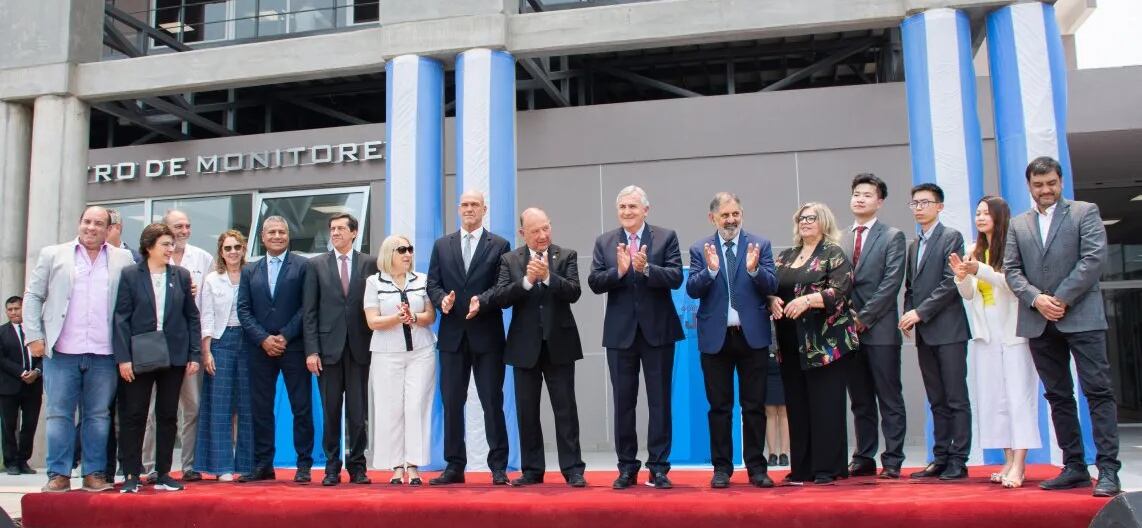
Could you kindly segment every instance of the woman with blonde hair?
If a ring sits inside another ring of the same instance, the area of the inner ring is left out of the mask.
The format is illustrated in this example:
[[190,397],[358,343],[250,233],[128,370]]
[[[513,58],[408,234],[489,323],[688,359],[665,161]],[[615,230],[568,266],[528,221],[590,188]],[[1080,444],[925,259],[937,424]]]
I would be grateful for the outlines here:
[[799,207],[794,216],[793,247],[781,252],[775,259],[778,281],[777,296],[770,296],[770,313],[777,327],[778,354],[785,391],[789,428],[791,470],[787,480],[795,482],[812,481],[817,484],[831,484],[836,478],[847,478],[846,385],[847,356],[857,348],[857,336],[849,308],[849,296],[852,286],[851,265],[838,243],[840,235],[834,216],[825,204],[810,202]]
[[253,470],[253,428],[248,369],[248,355],[243,332],[237,313],[237,295],[241,270],[246,262],[246,239],[238,230],[227,230],[218,237],[216,255],[214,259],[215,269],[203,279],[201,302],[202,351],[204,376],[200,399],[195,461],[201,472],[217,476],[219,480],[230,481],[237,474],[247,474]]
[[996,196],[985,196],[978,203],[975,215],[978,238],[975,244],[968,248],[966,260],[953,253],[948,259],[955,276],[954,280],[967,308],[971,330],[970,353],[976,375],[975,400],[980,403],[975,412],[979,423],[981,447],[985,449],[1003,449],[1005,462],[1001,470],[991,475],[991,481],[1007,488],[1022,487],[1028,450],[1041,447],[1038,423],[1038,394],[1039,380],[1027,340],[1016,335],[1016,324],[1019,302],[1007,284],[1002,268],[1010,210],[1005,200]]
[[437,315],[426,291],[427,275],[413,272],[413,247],[406,236],[391,235],[382,242],[377,262],[380,271],[367,279],[363,305],[368,326],[374,331],[370,345],[372,355],[369,386],[372,459],[373,467],[394,469],[390,484],[398,485],[404,482],[414,486],[423,484],[417,467],[429,463],[429,446],[431,431],[431,415],[436,374],[435,336],[430,329]]

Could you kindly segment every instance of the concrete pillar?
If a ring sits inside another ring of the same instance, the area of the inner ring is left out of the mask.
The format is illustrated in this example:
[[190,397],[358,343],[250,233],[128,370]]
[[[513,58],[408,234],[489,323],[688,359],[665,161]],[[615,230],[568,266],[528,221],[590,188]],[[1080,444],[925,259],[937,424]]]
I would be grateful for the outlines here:
[[0,300],[13,295],[22,295],[24,290],[27,215],[28,209],[28,190],[31,137],[32,113],[30,108],[19,104],[0,102],[0,225],[5,226],[5,235],[0,238]]
[[28,193],[27,270],[32,270],[40,248],[74,238],[77,234],[78,220],[86,203],[86,177],[89,142],[90,108],[88,104],[73,96],[46,95],[35,99],[33,118],[29,189]]
[[[512,241],[516,223],[516,121],[515,58],[508,52],[474,48],[458,55],[456,62],[456,163],[457,167],[456,204],[464,191],[473,190],[483,192],[488,208],[484,228]],[[468,467],[475,470],[488,469],[486,464],[488,451],[483,414],[475,384],[470,382],[465,410],[465,438]],[[509,439],[509,467],[519,467],[518,430],[514,397],[514,381],[509,368],[503,388],[505,420]]]

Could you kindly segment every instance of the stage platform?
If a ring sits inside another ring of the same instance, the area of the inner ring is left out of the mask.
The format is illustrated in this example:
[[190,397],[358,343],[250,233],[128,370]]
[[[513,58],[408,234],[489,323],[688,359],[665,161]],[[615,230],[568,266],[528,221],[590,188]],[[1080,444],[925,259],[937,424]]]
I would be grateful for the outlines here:
[[[294,485],[291,470],[277,470],[278,481],[241,484],[212,481],[190,483],[184,492],[159,492],[147,485],[139,494],[69,492],[62,494],[28,494],[22,498],[23,526],[30,528],[137,526],[235,528],[289,528],[301,526],[454,528],[511,527],[569,528],[650,527],[658,528],[733,527],[837,527],[850,528],[925,527],[1085,528],[1107,500],[1091,497],[1089,488],[1059,492],[1041,491],[1038,482],[1059,472],[1050,466],[1031,466],[1024,489],[1007,490],[986,480],[995,467],[972,467],[970,479],[954,483],[908,480],[886,481],[868,477],[846,479],[830,486],[790,485],[761,490],[748,485],[744,471],[735,472],[731,488],[720,490],[709,489],[710,471],[676,469],[670,473],[675,489],[657,490],[641,485],[621,492],[610,489],[614,471],[588,471],[588,488],[570,489],[558,473],[549,473],[543,485],[521,488],[491,486],[488,473],[469,473],[467,484],[442,487],[416,487],[388,485],[389,472],[369,472],[374,484],[321,487],[322,471],[314,471],[314,484]],[[787,471],[773,470],[770,475],[779,482]]]

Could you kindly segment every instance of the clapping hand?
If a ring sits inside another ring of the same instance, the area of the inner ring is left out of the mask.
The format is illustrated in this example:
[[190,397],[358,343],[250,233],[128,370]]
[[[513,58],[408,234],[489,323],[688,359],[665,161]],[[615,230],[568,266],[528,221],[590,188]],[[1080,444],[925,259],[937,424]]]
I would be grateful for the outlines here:
[[440,308],[443,314],[448,314],[454,305],[456,297],[456,293],[453,289],[446,296],[442,298]]
[[749,243],[746,256],[746,269],[748,273],[756,273],[760,258],[760,246],[756,243]]
[[627,272],[632,264],[632,260],[627,248],[627,244],[621,243],[616,246],[616,256],[617,270],[620,277],[624,276]]
[[529,261],[527,268],[527,277],[532,284],[536,284],[548,278],[548,266],[546,260],[536,257]]
[[639,251],[634,254],[632,258],[632,263],[637,273],[645,273],[647,265],[647,250],[645,245],[640,247]]
[[708,269],[714,272],[718,272],[720,267],[720,257],[717,249],[713,244],[707,243],[704,246],[705,259]]

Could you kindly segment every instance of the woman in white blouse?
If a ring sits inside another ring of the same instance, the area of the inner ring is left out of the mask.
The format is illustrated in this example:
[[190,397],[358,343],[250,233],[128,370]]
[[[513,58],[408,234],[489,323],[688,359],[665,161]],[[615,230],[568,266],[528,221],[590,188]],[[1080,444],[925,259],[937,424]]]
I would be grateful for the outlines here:
[[413,247],[406,237],[392,234],[383,241],[377,262],[380,272],[367,278],[364,299],[364,310],[369,327],[374,330],[370,346],[372,354],[370,370],[370,419],[373,467],[394,469],[390,484],[422,485],[418,467],[429,462],[429,444],[431,432],[431,414],[436,374],[435,336],[430,329],[435,319],[435,311],[426,292],[426,275],[412,272]]
[[214,261],[215,269],[204,278],[201,295],[202,356],[205,373],[200,399],[195,459],[197,468],[202,472],[218,476],[219,480],[228,481],[233,479],[233,475],[250,473],[253,469],[253,432],[247,357],[243,331],[237,316],[237,294],[241,269],[246,262],[246,240],[238,230],[229,230],[219,235]]
[[977,205],[975,221],[979,237],[962,260],[955,252],[948,258],[958,290],[966,305],[972,330],[971,355],[976,378],[975,401],[979,403],[976,411],[980,432],[980,446],[985,449],[1003,449],[1005,461],[1002,470],[991,475],[991,481],[1007,488],[1019,488],[1023,483],[1027,451],[1042,446],[1038,424],[1038,377],[1026,339],[1018,337],[1015,332],[1019,303],[1006,282],[1002,269],[1008,222],[1010,218],[1009,206],[1001,197],[985,196]]

